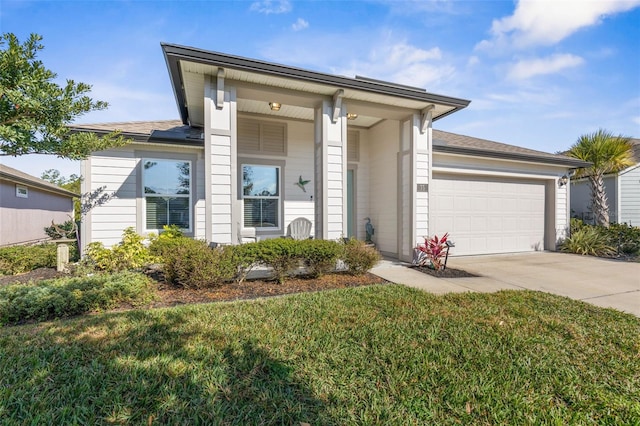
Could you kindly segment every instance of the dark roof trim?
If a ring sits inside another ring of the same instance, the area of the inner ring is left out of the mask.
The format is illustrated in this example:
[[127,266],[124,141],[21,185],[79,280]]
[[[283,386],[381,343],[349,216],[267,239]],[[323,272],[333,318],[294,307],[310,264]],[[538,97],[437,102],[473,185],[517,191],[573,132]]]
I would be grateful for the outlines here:
[[[94,133],[99,136],[106,135],[112,133],[115,129],[112,130],[98,129],[82,128],[74,127],[69,127],[70,133]],[[136,142],[146,142],[149,136],[148,134],[142,133],[129,132],[121,131],[120,135],[128,139],[131,139]]]
[[506,152],[490,151],[465,147],[445,146],[433,142],[433,153],[440,153],[464,155],[511,160],[531,162],[564,166],[573,168],[588,167],[590,163],[575,159],[559,156],[556,158],[545,156],[537,156],[533,154]]
[[188,113],[185,103],[182,78],[179,67],[179,61],[183,60],[246,71],[334,86],[338,88],[347,88],[420,101],[436,103],[454,107],[452,111],[434,118],[434,121],[469,105],[470,101],[463,99],[429,93],[423,90],[386,82],[381,82],[370,79],[351,78],[323,73],[257,60],[184,46],[166,43],[161,43],[175,95],[177,104],[184,124],[188,124]]
[[0,179],[9,181],[45,191],[72,198],[73,197],[79,197],[80,195],[60,187],[56,185],[28,174],[4,165],[0,165]]

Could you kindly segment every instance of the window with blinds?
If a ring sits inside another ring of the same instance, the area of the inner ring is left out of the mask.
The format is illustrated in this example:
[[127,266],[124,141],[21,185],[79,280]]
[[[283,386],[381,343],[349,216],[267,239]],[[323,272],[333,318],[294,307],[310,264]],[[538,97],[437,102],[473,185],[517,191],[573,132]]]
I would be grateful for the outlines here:
[[244,218],[243,223],[244,227],[251,227],[259,229],[279,228],[280,224],[280,209],[281,199],[280,195],[281,175],[280,167],[276,166],[258,165],[242,164],[242,180],[243,208]]
[[243,119],[238,121],[238,152],[254,154],[257,153],[272,155],[286,155],[286,124],[282,123],[262,122],[260,121]]
[[162,230],[164,225],[176,225],[181,229],[189,231],[191,227],[191,162],[160,159],[142,159],[142,167],[143,196],[145,203],[145,229],[150,230]]

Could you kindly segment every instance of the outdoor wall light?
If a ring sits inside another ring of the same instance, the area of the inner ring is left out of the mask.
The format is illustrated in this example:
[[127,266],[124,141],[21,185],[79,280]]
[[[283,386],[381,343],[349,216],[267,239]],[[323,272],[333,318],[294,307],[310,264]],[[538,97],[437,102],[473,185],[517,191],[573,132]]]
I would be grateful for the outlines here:
[[558,182],[558,186],[561,188],[565,186],[568,182],[569,178],[566,174],[559,178]]
[[346,117],[347,117],[348,120],[355,120],[358,116],[358,114],[354,113],[347,113]]
[[279,111],[281,107],[281,104],[277,102],[270,102],[269,105],[271,110],[274,111]]

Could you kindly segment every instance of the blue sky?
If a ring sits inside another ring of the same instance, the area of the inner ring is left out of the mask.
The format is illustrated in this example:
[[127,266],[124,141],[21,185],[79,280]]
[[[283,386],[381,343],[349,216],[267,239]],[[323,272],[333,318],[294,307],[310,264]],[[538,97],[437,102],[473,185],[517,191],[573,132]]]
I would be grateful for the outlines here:
[[[83,115],[79,123],[175,119],[179,117],[159,42],[174,43],[353,77],[359,75],[423,87],[430,92],[472,100],[470,107],[436,122],[434,128],[550,152],[567,149],[580,135],[601,129],[640,138],[640,1],[447,1],[443,0],[413,1],[149,1],[26,1],[0,0],[0,32],[13,32],[23,41],[32,31],[43,36],[45,48],[39,56],[46,66],[57,73],[61,82],[68,78],[93,85],[92,98],[110,102],[109,110]],[[51,157],[29,156],[18,158],[0,157],[1,162],[37,176],[46,169],[57,168],[65,175],[79,172],[79,164]]]

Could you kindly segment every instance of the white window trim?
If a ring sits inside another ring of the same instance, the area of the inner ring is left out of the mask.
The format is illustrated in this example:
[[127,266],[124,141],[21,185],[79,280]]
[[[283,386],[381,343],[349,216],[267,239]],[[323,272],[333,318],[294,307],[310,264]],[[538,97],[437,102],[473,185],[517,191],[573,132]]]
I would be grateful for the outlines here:
[[28,187],[21,185],[16,184],[16,197],[21,198],[28,198]]
[[[141,172],[142,212],[142,220],[143,228],[145,233],[158,233],[162,232],[162,229],[148,229],[147,225],[146,208],[147,196],[159,198],[169,196],[172,198],[188,198],[189,213],[189,228],[180,228],[180,230],[186,233],[193,233],[194,223],[192,200],[193,194],[193,161],[183,159],[163,158],[145,157],[141,159],[142,174]],[[145,194],[145,182],[144,163],[147,161],[178,162],[189,162],[189,195],[179,194],[149,195]]]
[[[243,201],[243,205],[241,211],[241,220],[240,222],[242,229],[254,229],[257,231],[269,232],[278,231],[282,231],[282,215],[283,211],[282,192],[282,182],[283,178],[282,173],[283,167],[279,165],[267,164],[262,164],[258,162],[253,163],[251,162],[243,162],[240,166],[240,176],[242,177],[242,171],[245,166],[266,167],[272,167],[278,169],[278,196],[245,196],[242,189],[243,183],[242,179],[240,181],[240,191]],[[244,199],[277,199],[278,203],[278,210],[276,216],[278,222],[277,227],[246,227],[244,224]]]

